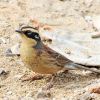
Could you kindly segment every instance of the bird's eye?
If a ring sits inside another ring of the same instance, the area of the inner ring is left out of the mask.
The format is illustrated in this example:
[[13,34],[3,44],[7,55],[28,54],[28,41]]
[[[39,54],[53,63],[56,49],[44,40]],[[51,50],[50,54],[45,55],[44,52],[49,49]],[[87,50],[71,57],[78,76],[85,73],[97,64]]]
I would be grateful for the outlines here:
[[33,33],[29,32],[26,34],[30,35]]
[[37,35],[33,36],[37,39],[39,39],[39,36]]

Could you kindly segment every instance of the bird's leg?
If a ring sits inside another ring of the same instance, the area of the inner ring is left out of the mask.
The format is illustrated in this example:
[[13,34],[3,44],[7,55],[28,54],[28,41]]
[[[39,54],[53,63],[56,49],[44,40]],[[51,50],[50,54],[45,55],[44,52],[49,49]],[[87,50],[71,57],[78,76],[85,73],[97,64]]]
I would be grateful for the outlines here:
[[[47,76],[48,79],[49,77],[49,81],[46,85],[39,89],[39,90],[36,95],[36,97],[41,98],[41,96],[44,97],[42,96],[46,97],[50,97],[51,95],[51,91],[50,90],[53,86],[54,79],[55,75],[49,76],[51,75]],[[51,78],[51,79],[50,80],[50,78]]]
[[57,73],[53,74],[50,76],[49,75],[49,79],[46,81],[50,81],[46,84],[47,85],[42,88],[44,90],[49,90],[53,87],[55,78],[57,75],[57,74],[62,73],[68,73],[68,70],[64,69],[63,70]]
[[22,81],[31,81],[40,80],[45,77],[43,76],[45,75],[33,73],[33,75],[29,76],[25,76],[25,75],[22,77],[21,78]]
[[47,86],[42,87],[42,90],[49,90],[53,87],[54,81],[56,74],[52,74],[54,75],[49,76],[49,82],[45,85]]

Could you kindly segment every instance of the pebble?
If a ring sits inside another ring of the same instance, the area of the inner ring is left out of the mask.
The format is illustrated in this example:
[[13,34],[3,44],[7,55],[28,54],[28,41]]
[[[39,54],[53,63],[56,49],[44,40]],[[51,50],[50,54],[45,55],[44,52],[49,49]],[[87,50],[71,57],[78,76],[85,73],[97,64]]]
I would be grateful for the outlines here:
[[100,15],[96,16],[93,16],[93,23],[94,27],[96,27],[99,32],[100,30]]
[[85,20],[90,24],[93,24],[93,20],[91,16],[85,16]]
[[1,43],[6,44],[6,40],[2,37],[0,39],[0,44],[3,44]]
[[7,94],[8,95],[12,95],[12,91],[8,91]]
[[6,72],[4,68],[0,68],[0,77],[2,75],[6,75],[7,74],[7,70]]
[[96,38],[100,38],[100,30],[99,32],[95,32],[91,33],[91,37],[95,39]]
[[6,50],[6,56],[9,56],[20,55],[19,51],[20,45],[18,42],[17,44]]
[[23,75],[15,75],[14,78],[16,80],[20,80]]

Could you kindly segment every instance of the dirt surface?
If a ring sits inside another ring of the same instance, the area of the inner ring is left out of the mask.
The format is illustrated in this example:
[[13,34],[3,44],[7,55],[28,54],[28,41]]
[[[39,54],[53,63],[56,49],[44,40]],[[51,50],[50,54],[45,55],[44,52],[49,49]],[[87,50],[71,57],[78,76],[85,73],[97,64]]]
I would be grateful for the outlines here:
[[[18,25],[26,24],[30,23],[31,20],[37,20],[42,23],[54,26],[60,30],[66,30],[72,33],[77,32],[83,33],[88,32],[95,32],[95,30],[92,26],[88,24],[84,18],[84,16],[93,16],[100,15],[100,0],[0,0],[0,71],[4,70],[4,72],[0,72],[0,100],[35,100],[39,99],[42,100],[43,95],[39,98],[37,95],[42,87],[46,85],[46,80],[44,79],[31,82],[23,82],[19,79],[25,74],[32,74],[23,64],[18,56],[10,57],[6,56],[6,55],[5,51],[10,47],[15,44],[18,43],[18,39],[15,35],[15,30],[20,26]],[[49,91],[50,93],[46,95],[48,97],[44,99],[50,100],[48,99],[55,100],[100,100],[100,94],[96,93],[91,93],[92,89],[96,87],[100,87],[100,75],[94,74],[95,73],[90,73],[83,71],[75,71],[73,72],[71,71],[67,73],[61,73],[57,75],[55,79],[53,88]]]

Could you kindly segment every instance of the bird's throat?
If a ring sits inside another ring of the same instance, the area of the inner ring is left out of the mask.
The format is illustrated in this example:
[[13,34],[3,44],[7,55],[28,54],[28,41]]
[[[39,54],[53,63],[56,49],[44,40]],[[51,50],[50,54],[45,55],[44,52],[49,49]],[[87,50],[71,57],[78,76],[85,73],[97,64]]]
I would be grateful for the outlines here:
[[43,43],[40,41],[39,40],[35,46],[33,46],[33,48],[38,49],[42,49],[43,47]]

